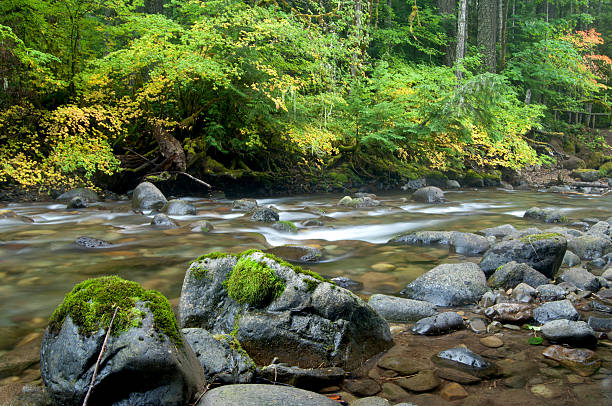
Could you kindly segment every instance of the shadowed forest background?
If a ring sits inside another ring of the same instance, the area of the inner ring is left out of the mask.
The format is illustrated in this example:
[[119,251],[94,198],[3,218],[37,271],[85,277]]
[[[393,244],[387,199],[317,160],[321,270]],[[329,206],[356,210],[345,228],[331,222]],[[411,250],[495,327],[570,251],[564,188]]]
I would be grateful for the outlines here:
[[428,173],[465,173],[469,170],[488,171],[555,164],[555,144],[570,154],[591,150],[586,165],[612,175],[605,138],[610,124],[612,5],[611,0],[436,0],[323,0],[235,1],[143,0],[3,0],[0,5],[0,186],[40,189],[116,184],[118,179],[188,173],[210,181],[210,176],[258,176],[273,182],[293,178],[329,190],[347,187],[361,179],[382,179],[396,183]]

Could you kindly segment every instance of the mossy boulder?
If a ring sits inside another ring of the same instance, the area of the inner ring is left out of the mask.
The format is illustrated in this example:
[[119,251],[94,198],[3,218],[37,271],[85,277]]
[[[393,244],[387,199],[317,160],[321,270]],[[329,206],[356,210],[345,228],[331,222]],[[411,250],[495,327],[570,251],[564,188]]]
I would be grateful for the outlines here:
[[43,339],[41,350],[41,374],[50,396],[57,405],[81,405],[87,392],[106,332],[110,329],[107,347],[102,357],[89,404],[118,405],[149,404],[184,405],[205,385],[204,372],[190,346],[184,342],[168,300],[158,292],[144,289],[137,283],[111,276],[87,280],[75,286],[52,315]]
[[283,232],[293,233],[297,233],[297,228],[294,223],[293,223],[289,221],[277,221],[272,227],[276,230]]
[[470,169],[466,173],[462,181],[462,184],[466,187],[483,187],[485,186],[485,182],[482,175]]
[[601,165],[599,168],[600,175],[603,177],[612,177],[612,160],[611,162],[607,162]]
[[503,265],[493,273],[493,275],[489,278],[488,283],[492,288],[513,289],[521,283],[525,283],[533,288],[536,288],[541,285],[549,283],[549,279],[541,273],[524,263],[517,263],[516,261],[512,261]]
[[557,272],[562,262],[568,244],[566,239],[562,235],[555,233],[531,234],[520,238],[503,241],[492,246],[484,255],[479,265],[487,275],[491,275],[501,266],[513,261],[526,264],[538,271],[548,278],[553,278]]
[[266,365],[276,356],[282,361],[303,367],[336,366],[353,370],[370,357],[390,347],[392,342],[388,324],[366,304],[354,294],[327,281],[317,274],[292,265],[270,254],[253,250],[237,255],[224,255],[204,256],[192,263],[186,274],[181,295],[179,310],[181,327],[203,328],[214,334],[232,334],[258,365]]
[[87,188],[76,188],[68,191],[64,193],[57,197],[57,200],[67,203],[71,201],[74,197],[79,197],[85,202],[96,202],[100,200],[99,196],[94,190]]
[[533,207],[525,211],[523,218],[531,218],[548,223],[568,223],[568,219],[560,210],[556,209],[541,209],[537,207]]

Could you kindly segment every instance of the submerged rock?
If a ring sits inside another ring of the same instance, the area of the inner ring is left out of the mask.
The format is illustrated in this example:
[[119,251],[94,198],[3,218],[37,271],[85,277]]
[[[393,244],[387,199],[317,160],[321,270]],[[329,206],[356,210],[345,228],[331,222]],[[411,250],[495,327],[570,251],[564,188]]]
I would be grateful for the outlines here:
[[444,334],[454,330],[464,328],[464,323],[462,318],[457,312],[445,312],[437,315],[424,318],[418,321],[415,324],[412,330],[415,334],[432,335]]
[[587,349],[577,348],[578,349],[565,348],[559,345],[553,345],[546,348],[543,354],[546,357],[552,359],[581,376],[586,377],[593,375],[601,367],[601,361],[593,351]]
[[80,236],[75,241],[76,245],[83,248],[93,249],[100,248],[107,248],[112,246],[113,244],[109,242],[85,236]]
[[135,209],[148,210],[161,209],[167,202],[167,200],[161,191],[156,186],[149,182],[144,182],[139,184],[133,192],[132,201],[132,207]]
[[67,204],[67,209],[77,209],[86,208],[87,206],[86,200],[79,196],[74,196]]
[[574,321],[562,319],[546,322],[541,328],[540,332],[545,338],[554,343],[567,344],[576,347],[594,347],[598,343],[593,330],[585,321]]
[[493,364],[483,358],[479,355],[464,347],[455,347],[438,353],[435,359],[442,361],[445,365],[469,369],[476,373],[478,376],[482,376],[482,372],[489,371],[494,368]]
[[177,223],[172,219],[165,214],[161,213],[159,213],[154,216],[151,222],[151,226],[152,225],[159,228],[166,228],[170,229],[173,228],[177,228],[179,227]]
[[256,368],[255,364],[245,351],[241,348],[240,344],[233,336],[226,334],[213,335],[201,328],[186,328],[181,330],[185,339],[190,345],[203,368],[207,382],[212,383],[214,382],[228,384],[249,383],[253,380]]
[[388,321],[393,322],[409,322],[419,320],[425,317],[432,316],[438,314],[437,308],[434,304],[425,301],[408,299],[380,294],[375,294],[370,297],[368,304],[379,314]]
[[183,200],[178,199],[174,199],[169,201],[162,207],[161,211],[169,215],[175,215],[179,216],[190,215],[196,215],[196,209],[194,205]]
[[179,306],[180,319],[182,327],[195,327],[204,328],[215,334],[232,332],[250,356],[259,364],[267,364],[276,356],[282,362],[290,362],[304,367],[337,366],[349,370],[358,366],[367,359],[387,349],[393,343],[388,324],[370,307],[351,292],[327,282],[316,274],[296,268],[270,255],[251,250],[238,256],[214,253],[193,262],[186,273]]
[[181,406],[187,404],[205,383],[203,370],[191,348],[183,339],[167,299],[155,291],[146,291],[137,284],[114,276],[88,280],[77,285],[53,314],[44,336],[41,351],[41,374],[50,397],[59,405],[81,405],[88,389],[99,353],[116,306],[119,305],[107,344],[107,348],[102,357],[90,403],[110,405],[159,404]]
[[505,224],[500,226],[490,228],[486,228],[479,231],[479,232],[487,237],[492,236],[498,238],[502,238],[514,234],[518,231],[515,227],[509,224]]
[[288,261],[302,263],[312,263],[319,262],[323,257],[323,253],[320,248],[309,246],[297,246],[288,245],[284,246],[278,246],[265,251]]
[[256,200],[252,199],[237,199],[239,200],[235,200],[232,204],[232,207],[234,210],[250,212],[255,210],[258,206],[258,204]]
[[423,187],[417,190],[412,194],[412,198],[414,201],[426,203],[443,203],[445,199],[443,191],[437,187],[433,186],[426,186],[428,187]]
[[414,281],[406,286],[401,293],[409,298],[428,301],[439,306],[455,306],[476,303],[488,289],[485,276],[481,269],[476,264],[469,262],[454,264],[443,264],[436,267],[420,276]]
[[567,246],[567,240],[559,234],[551,233],[553,234],[540,234],[530,235],[517,239],[513,239],[501,242],[495,245],[486,252],[481,260],[480,265],[483,270],[487,275],[491,274],[501,266],[509,262],[514,261],[518,263],[525,263],[541,273],[548,278],[554,277],[562,262]]

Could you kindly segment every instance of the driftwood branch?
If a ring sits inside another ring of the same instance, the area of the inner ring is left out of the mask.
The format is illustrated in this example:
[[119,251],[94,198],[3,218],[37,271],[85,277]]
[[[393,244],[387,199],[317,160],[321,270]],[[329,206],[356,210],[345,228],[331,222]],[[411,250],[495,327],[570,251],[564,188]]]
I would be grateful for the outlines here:
[[[179,171],[165,171],[166,173],[173,174],[178,174],[183,175],[206,187],[210,189],[212,189],[211,185],[193,176],[185,172]],[[163,172],[151,172],[144,176],[143,179],[148,176],[155,175],[162,173]]]
[[108,328],[105,337],[104,341],[96,362],[93,373],[92,377],[87,393],[83,402],[82,406],[86,406],[92,392],[102,358],[105,352],[107,344],[112,328],[114,320],[119,309],[119,307],[116,307]]

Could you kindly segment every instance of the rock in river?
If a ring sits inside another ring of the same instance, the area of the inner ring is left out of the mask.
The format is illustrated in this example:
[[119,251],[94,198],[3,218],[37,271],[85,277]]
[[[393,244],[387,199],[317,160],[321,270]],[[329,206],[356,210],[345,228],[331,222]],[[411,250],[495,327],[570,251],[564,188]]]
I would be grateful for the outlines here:
[[163,206],[161,210],[168,215],[182,216],[187,215],[196,215],[196,209],[194,205],[186,201],[178,199],[172,199]]
[[177,223],[172,219],[165,214],[161,213],[159,213],[154,216],[151,222],[151,226],[152,225],[159,228],[177,228],[179,227]]
[[137,186],[133,193],[132,200],[132,207],[135,209],[148,210],[161,209],[167,202],[167,200],[161,191],[156,186],[149,182],[143,182]]
[[564,271],[559,275],[558,279],[563,282],[568,282],[580,289],[595,292],[601,287],[600,279],[587,270],[583,268],[579,267],[574,267]]
[[583,260],[591,260],[599,258],[612,251],[612,240],[606,236],[600,235],[583,235],[569,240],[567,248],[576,254]]
[[474,375],[481,377],[494,373],[497,368],[491,363],[479,355],[464,347],[455,347],[438,353],[433,359],[445,366],[449,366],[469,371]]
[[438,314],[437,308],[434,304],[425,301],[408,299],[380,294],[375,294],[370,297],[368,304],[379,314],[388,321],[393,322],[409,322],[419,320],[423,318]]
[[412,330],[415,334],[432,335],[444,334],[459,329],[464,328],[463,318],[457,312],[445,312],[437,315],[424,318],[416,322]]
[[265,222],[270,223],[275,222],[279,220],[279,215],[274,209],[270,208],[257,208],[253,213],[251,217],[251,221]]
[[546,322],[541,328],[541,333],[545,338],[554,343],[567,344],[576,347],[594,347],[597,343],[597,339],[592,328],[585,321],[572,321],[563,319]]
[[488,250],[484,255],[479,265],[487,275],[491,274],[501,266],[509,262],[514,261],[527,264],[547,277],[550,278],[554,277],[562,262],[567,246],[567,240],[559,234],[553,233],[549,234],[536,234],[530,235],[517,239],[512,239],[498,243]]
[[429,203],[443,203],[445,199],[444,198],[444,192],[437,187],[433,186],[429,186],[418,189],[412,195],[412,199],[418,202]]
[[359,366],[362,362],[388,348],[393,343],[388,323],[370,307],[350,291],[333,285],[314,273],[302,270],[272,256],[258,251],[249,251],[237,256],[216,253],[202,257],[191,264],[185,276],[179,307],[181,326],[204,328],[214,334],[232,332],[250,356],[259,364],[267,364],[274,358],[306,368],[325,366],[338,366],[348,370]]
[[81,236],[76,239],[75,242],[77,246],[85,248],[107,248],[112,246],[112,243],[102,240],[96,239],[91,237]]
[[481,269],[476,264],[469,262],[454,264],[443,264],[436,267],[422,275],[403,289],[401,293],[409,298],[428,301],[439,306],[455,306],[476,303],[488,289],[485,276]]
[[193,400],[193,396],[204,387],[205,381],[203,370],[191,348],[183,339],[167,299],[155,291],[146,291],[136,283],[113,276],[87,280],[77,285],[53,314],[44,336],[41,351],[41,374],[49,394],[55,404],[67,406],[82,404],[92,377],[93,371],[116,305],[120,304],[103,357],[89,404],[110,405],[158,404],[182,406]]
[[553,345],[546,348],[543,354],[546,357],[554,360],[581,376],[586,377],[593,375],[601,366],[601,361],[593,351],[586,349],[579,348],[573,349],[569,348],[565,348],[559,345]]
[[493,320],[506,323],[522,323],[531,320],[533,316],[533,313],[530,305],[515,303],[498,303],[485,309],[485,315]]
[[80,197],[84,202],[96,202],[100,200],[99,196],[94,190],[87,188],[76,188],[68,191],[60,195],[57,199],[62,202],[66,202],[67,203],[76,197]]

